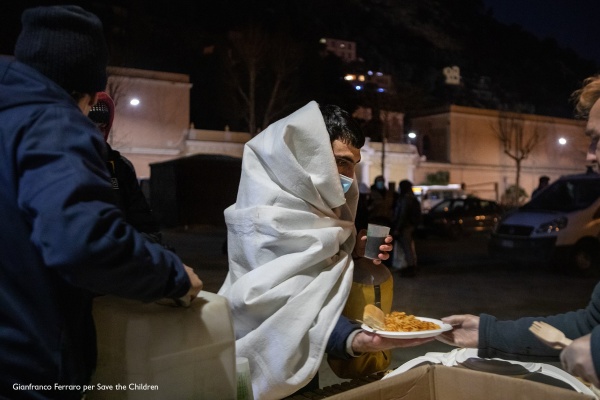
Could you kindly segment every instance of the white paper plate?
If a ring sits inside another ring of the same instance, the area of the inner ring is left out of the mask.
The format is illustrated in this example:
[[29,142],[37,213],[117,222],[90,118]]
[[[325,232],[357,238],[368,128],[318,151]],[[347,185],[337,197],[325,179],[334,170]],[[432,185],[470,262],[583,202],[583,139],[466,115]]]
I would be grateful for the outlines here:
[[452,326],[444,323],[440,320],[436,319],[421,317],[414,317],[422,321],[435,323],[441,327],[441,329],[410,332],[385,331],[377,330],[373,329],[366,325],[362,324],[361,328],[366,331],[371,332],[386,338],[403,339],[424,338],[433,337],[438,335],[443,332],[451,330]]
[[[456,363],[460,364],[464,362],[470,358],[479,358],[477,354],[477,349],[470,348],[468,349],[461,349],[458,351],[456,353],[455,359]],[[542,364],[530,362],[523,362],[498,358],[493,358],[490,360],[498,360],[508,362],[512,364],[521,365],[530,372],[535,372],[540,370]]]
[[577,391],[597,398],[593,391],[585,385],[575,377],[564,371],[558,368],[548,364],[542,364],[542,367],[540,373],[563,381],[570,385]]
[[[516,364],[521,365],[531,372],[536,372],[562,381],[570,385],[574,390],[597,398],[593,392],[577,378],[562,370],[550,364],[526,362],[522,362],[497,358],[493,358],[496,360],[500,360]],[[478,358],[477,353],[477,349],[461,349],[456,352],[455,361],[459,364],[470,358]]]

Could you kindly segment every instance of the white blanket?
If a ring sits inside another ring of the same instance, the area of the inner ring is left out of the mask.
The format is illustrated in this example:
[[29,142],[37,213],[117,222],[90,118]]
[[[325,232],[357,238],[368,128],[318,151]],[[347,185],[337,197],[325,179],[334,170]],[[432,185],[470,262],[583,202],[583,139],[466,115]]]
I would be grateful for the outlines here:
[[291,115],[273,124],[246,144],[243,156],[242,174],[236,203],[224,211],[228,232],[229,272],[219,293],[229,299],[232,310],[236,335],[236,355],[249,358],[255,399],[280,399],[291,394],[308,383],[318,372],[329,336],[339,318],[351,285],[353,265],[351,254],[355,241],[354,217],[358,196],[356,182],[344,197],[328,134],[318,104],[312,102]]

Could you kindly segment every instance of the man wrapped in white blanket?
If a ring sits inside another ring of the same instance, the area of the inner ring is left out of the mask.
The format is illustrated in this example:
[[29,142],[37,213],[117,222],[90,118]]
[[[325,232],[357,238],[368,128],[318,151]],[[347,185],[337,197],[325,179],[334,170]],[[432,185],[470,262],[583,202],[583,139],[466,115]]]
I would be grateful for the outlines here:
[[[357,184],[353,181],[355,165],[360,161],[360,149],[365,142],[361,129],[348,113],[335,106],[320,106],[312,102],[287,117],[274,123],[246,144],[243,157],[242,172],[236,203],[225,210],[228,235],[229,273],[219,293],[228,298],[232,309],[236,339],[236,355],[249,358],[255,399],[281,399],[304,387],[318,372],[326,347],[332,348],[331,340],[341,341],[347,354],[418,345],[425,340],[403,341],[383,338],[361,330],[357,324],[340,328],[341,314],[352,282],[353,258],[364,255],[364,233],[357,244],[354,221],[358,197]],[[372,261],[377,265],[390,256],[392,237],[388,235],[377,260]]]

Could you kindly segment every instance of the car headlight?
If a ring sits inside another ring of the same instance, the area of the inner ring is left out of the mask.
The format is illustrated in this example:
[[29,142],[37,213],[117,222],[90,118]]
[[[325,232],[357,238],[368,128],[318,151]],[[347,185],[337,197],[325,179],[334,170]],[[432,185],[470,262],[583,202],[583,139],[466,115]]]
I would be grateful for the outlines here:
[[556,232],[566,227],[568,223],[568,219],[565,217],[561,217],[542,224],[536,229],[536,233],[547,233]]

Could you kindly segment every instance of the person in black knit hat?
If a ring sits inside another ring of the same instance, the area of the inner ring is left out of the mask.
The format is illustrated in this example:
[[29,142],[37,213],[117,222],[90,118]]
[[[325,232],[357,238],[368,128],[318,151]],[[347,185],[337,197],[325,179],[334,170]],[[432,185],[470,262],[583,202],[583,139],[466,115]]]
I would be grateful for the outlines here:
[[32,67],[46,76],[70,93],[74,92],[85,93],[94,93],[104,90],[107,80],[108,48],[104,38],[102,22],[93,14],[88,12],[77,6],[55,6],[53,7],[42,7],[26,10],[22,16],[23,26],[15,47],[14,54],[17,60]]
[[158,244],[150,242],[125,221],[122,211],[117,207],[104,158],[106,146],[97,128],[87,115],[107,81],[108,52],[100,19],[76,5],[29,8],[22,15],[23,30],[17,40],[14,57],[0,57],[0,193],[0,300],[0,399],[81,399],[90,382],[96,362],[95,331],[92,316],[92,299],[97,294],[110,294],[148,302],[168,298],[192,300],[202,288],[202,282],[190,267],[184,265],[178,257]]

